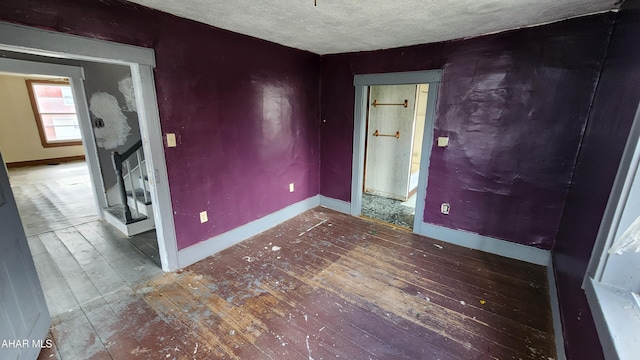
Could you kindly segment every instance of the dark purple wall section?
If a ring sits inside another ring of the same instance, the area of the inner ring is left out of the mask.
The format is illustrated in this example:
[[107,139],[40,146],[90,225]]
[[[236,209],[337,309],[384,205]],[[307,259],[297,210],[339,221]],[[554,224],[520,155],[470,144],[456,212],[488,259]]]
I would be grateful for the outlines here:
[[[179,248],[183,248],[244,224],[319,193],[319,135],[318,120],[319,56],[193,22],[131,4],[114,1],[85,1],[5,0],[0,3],[0,20],[8,21],[91,37],[155,48],[157,63],[155,74],[161,122],[163,132],[176,132],[179,146],[165,151]],[[198,214],[205,209],[209,214],[209,222],[201,225]],[[295,193],[288,192],[290,182],[295,183]]]
[[[426,222],[547,249],[553,246],[578,149],[614,18],[614,14],[609,13],[467,40],[371,52],[346,54],[323,57],[322,64],[321,194],[346,201],[350,201],[351,157],[353,130],[353,74],[424,70],[442,68],[444,72],[436,109],[435,136],[450,136],[450,143],[446,149],[433,147],[431,158],[424,218]],[[439,211],[441,202],[451,203],[451,214],[442,216]]]
[[77,0],[5,0],[0,3],[0,20],[67,33],[94,38],[147,47],[153,47],[159,29],[162,25],[161,20],[169,16],[166,14],[127,2],[116,0],[87,1]]
[[568,359],[602,359],[603,357],[589,308],[581,285],[619,164],[640,98],[640,2],[627,0],[619,13],[599,83],[575,170],[571,188],[568,195],[554,250],[554,263],[562,316]]

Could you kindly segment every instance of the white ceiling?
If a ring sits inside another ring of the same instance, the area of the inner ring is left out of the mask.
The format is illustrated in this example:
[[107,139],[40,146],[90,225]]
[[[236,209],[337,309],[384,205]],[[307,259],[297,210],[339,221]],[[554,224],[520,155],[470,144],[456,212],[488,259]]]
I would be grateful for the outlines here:
[[316,0],[318,5],[314,7],[314,0],[129,0],[139,4],[221,28],[320,54],[324,54],[381,49],[434,42],[474,36],[545,23],[582,15],[617,9],[619,0],[396,0]]

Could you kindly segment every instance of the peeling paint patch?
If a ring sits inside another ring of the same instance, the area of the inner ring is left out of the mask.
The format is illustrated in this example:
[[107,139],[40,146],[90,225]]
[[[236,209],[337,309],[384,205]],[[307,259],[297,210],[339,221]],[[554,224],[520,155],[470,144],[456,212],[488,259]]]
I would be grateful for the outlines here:
[[131,130],[126,117],[122,112],[116,98],[112,95],[102,92],[97,92],[92,95],[90,101],[90,111],[95,118],[102,119],[104,123],[104,127],[98,128],[94,128],[97,146],[106,149],[113,149],[125,144]]
[[124,110],[132,112],[137,112],[136,102],[134,89],[132,79],[130,75],[121,79],[118,83],[118,88],[124,97],[125,101],[125,106]]

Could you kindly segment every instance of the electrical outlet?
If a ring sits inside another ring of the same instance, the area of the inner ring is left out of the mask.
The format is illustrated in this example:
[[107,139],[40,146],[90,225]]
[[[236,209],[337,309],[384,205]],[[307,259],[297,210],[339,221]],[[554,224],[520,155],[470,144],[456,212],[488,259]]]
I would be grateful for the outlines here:
[[294,192],[294,183],[290,183],[289,186],[289,190],[290,192]]
[[440,147],[447,147],[449,143],[449,137],[438,137],[437,140],[437,146]]
[[177,147],[176,136],[174,133],[167,133],[166,135],[167,147]]
[[441,206],[441,213],[447,215],[449,214],[450,210],[450,204],[446,203],[442,203]]
[[207,211],[203,211],[198,215],[200,215],[200,219],[201,223],[204,223],[208,221],[208,218]]

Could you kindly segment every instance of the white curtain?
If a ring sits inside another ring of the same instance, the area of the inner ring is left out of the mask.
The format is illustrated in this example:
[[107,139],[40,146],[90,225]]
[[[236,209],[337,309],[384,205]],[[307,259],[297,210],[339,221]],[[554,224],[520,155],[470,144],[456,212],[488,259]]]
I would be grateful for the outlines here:
[[611,254],[621,254],[624,252],[640,252],[640,217],[638,217],[625,231],[619,238],[615,240],[612,246],[608,252]]

